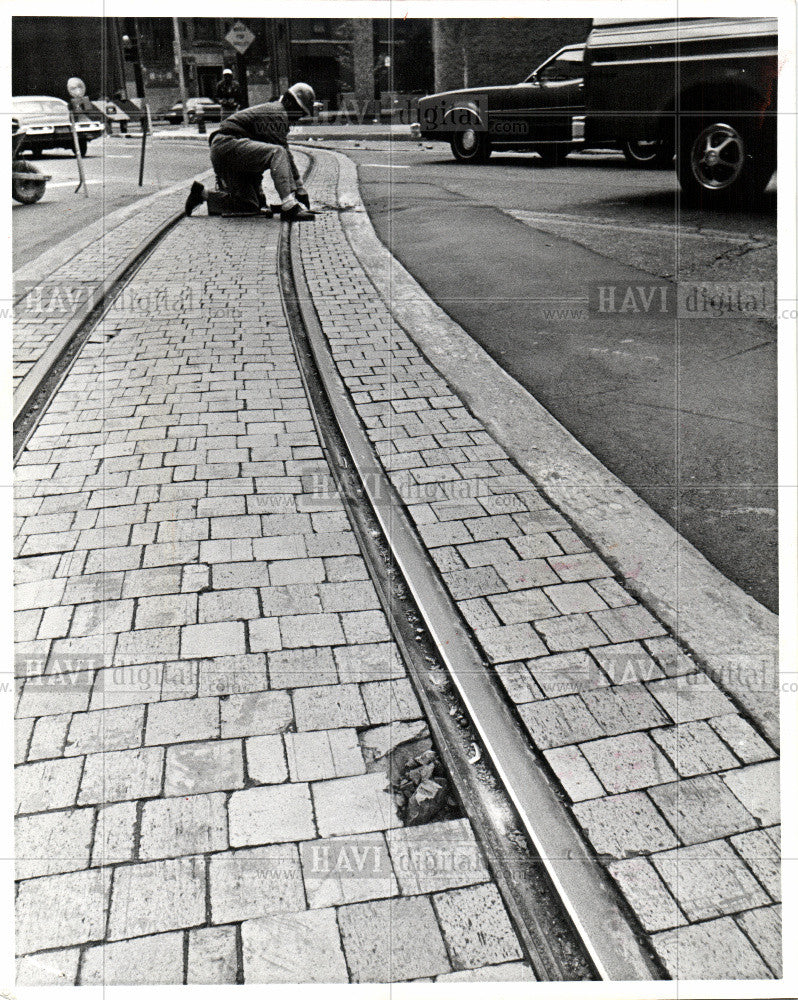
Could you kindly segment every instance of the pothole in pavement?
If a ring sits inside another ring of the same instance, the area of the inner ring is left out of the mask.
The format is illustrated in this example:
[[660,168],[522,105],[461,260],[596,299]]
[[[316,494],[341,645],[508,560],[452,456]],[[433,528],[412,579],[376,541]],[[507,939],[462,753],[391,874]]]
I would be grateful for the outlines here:
[[434,822],[463,818],[464,814],[455,795],[433,743],[426,723],[420,721],[412,723],[397,723],[384,725],[365,730],[359,734],[367,772],[382,772],[388,776],[399,816],[405,826],[416,826]]

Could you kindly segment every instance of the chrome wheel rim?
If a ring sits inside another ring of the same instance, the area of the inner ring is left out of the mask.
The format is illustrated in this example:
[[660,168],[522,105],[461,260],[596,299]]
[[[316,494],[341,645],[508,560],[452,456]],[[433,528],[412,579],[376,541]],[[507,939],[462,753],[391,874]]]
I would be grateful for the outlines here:
[[478,144],[477,134],[474,129],[466,129],[461,135],[461,147],[464,153],[469,154],[475,152]]
[[658,143],[654,140],[638,140],[629,143],[629,149],[633,158],[641,162],[647,162],[656,158],[658,150]]
[[704,188],[720,190],[730,187],[739,177],[745,163],[745,146],[742,138],[733,127],[722,123],[717,123],[703,129],[696,138],[691,149],[691,166],[694,177]]

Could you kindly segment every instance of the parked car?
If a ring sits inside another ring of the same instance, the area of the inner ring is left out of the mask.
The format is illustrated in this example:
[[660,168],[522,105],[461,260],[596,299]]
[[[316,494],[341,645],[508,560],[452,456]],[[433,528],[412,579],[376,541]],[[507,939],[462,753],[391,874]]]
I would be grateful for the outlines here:
[[[217,122],[222,121],[222,109],[220,104],[207,97],[200,97],[187,99],[187,107],[188,121],[192,124],[196,123],[200,107],[202,110],[202,114],[206,121]],[[183,106],[182,101],[178,101],[169,109],[160,116],[172,124],[180,124],[183,120]]]
[[[548,58],[519,84],[463,89],[426,96],[419,101],[419,130],[422,138],[449,141],[455,158],[462,162],[485,162],[493,150],[536,151],[548,165],[561,162],[568,153],[578,148],[585,148],[584,44],[566,45]],[[611,128],[604,134],[592,136],[591,148],[622,148],[628,161],[636,165],[652,165],[661,155],[660,149],[652,144],[620,144]]]
[[[12,112],[20,127],[26,133],[22,148],[35,153],[50,149],[62,148],[73,150],[73,141],[70,126],[69,110],[68,103],[58,98],[43,96],[21,96],[12,98]],[[79,115],[76,119],[75,126],[81,155],[86,155],[88,144],[102,135],[104,130],[101,122],[90,120],[87,116]]]
[[741,206],[767,186],[776,167],[776,138],[778,63],[778,21],[771,17],[713,17],[670,19],[596,19],[587,42],[585,60],[587,143],[611,131],[627,142],[667,144],[676,149],[676,169],[683,192],[704,205],[734,202]]

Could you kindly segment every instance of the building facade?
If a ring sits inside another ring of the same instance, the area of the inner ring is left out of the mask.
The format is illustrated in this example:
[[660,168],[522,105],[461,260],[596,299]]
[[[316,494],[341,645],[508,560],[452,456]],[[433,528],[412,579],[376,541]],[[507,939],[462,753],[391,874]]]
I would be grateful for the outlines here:
[[[540,61],[562,45],[587,38],[590,19],[481,19],[221,18],[178,18],[179,42],[188,96],[213,96],[224,67],[231,67],[250,105],[274,98],[296,80],[311,82],[325,110],[364,120],[386,113],[412,113],[415,98],[435,90],[505,83],[523,79]],[[16,17],[12,19],[13,55],[13,92],[64,97],[67,77],[80,76],[86,81],[90,98],[112,97],[121,91],[131,98],[145,97],[153,112],[168,108],[180,98],[173,18],[114,18]],[[245,53],[238,53],[225,38],[233,26],[242,21],[253,37]]]

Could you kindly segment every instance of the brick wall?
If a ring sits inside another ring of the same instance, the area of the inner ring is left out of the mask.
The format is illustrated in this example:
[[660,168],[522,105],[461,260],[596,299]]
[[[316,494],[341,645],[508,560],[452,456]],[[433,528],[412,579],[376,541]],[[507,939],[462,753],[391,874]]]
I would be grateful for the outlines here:
[[520,82],[546,57],[565,44],[585,40],[590,29],[591,19],[549,19],[505,18],[501,19],[435,19],[433,26],[433,47],[435,54],[435,91],[465,87]]

